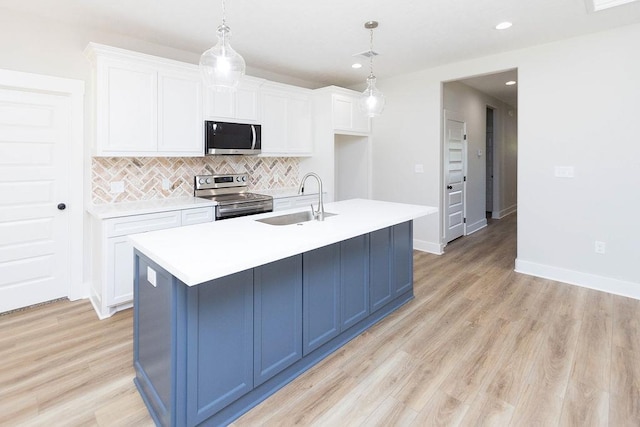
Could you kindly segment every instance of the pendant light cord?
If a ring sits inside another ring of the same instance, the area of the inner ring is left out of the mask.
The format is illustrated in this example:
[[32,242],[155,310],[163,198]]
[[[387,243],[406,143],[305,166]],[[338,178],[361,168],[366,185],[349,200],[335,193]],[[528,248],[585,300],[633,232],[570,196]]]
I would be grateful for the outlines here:
[[225,0],[222,0],[222,25],[225,26],[226,26],[226,4]]
[[370,31],[370,59],[370,76],[373,76],[373,32],[373,28],[371,28]]

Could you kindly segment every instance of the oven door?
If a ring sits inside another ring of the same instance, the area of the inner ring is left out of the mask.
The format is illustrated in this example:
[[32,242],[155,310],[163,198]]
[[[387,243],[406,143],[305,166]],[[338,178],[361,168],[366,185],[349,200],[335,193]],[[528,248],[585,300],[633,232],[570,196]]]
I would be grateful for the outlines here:
[[244,202],[219,205],[216,206],[215,213],[216,220],[226,219],[243,216],[268,212],[273,212],[273,205],[272,201],[251,201],[249,202]]

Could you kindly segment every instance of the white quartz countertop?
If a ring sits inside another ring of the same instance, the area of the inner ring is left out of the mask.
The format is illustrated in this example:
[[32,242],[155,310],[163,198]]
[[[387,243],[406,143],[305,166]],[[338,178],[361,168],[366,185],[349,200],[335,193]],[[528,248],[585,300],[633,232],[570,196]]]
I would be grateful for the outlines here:
[[87,207],[87,211],[93,216],[99,219],[104,219],[161,212],[197,208],[201,207],[214,206],[214,202],[209,200],[195,197],[179,197],[175,198],[169,198],[154,200],[127,202],[99,205],[91,205]]
[[133,246],[170,273],[189,286],[198,284],[305,252],[367,233],[437,212],[434,207],[359,199],[327,203],[324,211],[336,214],[322,221],[313,221],[283,226],[275,226],[255,221],[259,219],[304,210],[309,208],[268,213],[138,234],[129,236]]

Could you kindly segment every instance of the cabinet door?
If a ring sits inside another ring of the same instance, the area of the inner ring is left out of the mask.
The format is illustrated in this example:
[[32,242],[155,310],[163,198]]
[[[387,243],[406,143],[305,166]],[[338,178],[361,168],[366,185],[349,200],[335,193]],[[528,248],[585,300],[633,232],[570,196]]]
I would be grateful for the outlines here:
[[114,155],[118,153],[134,155],[155,152],[157,144],[157,72],[153,67],[135,62],[123,62],[115,60],[105,60],[98,65],[97,86],[97,116],[96,155]]
[[340,244],[334,244],[303,253],[303,352],[305,356],[339,334],[340,330]]
[[351,132],[355,132],[366,133],[370,132],[370,120],[364,113],[359,110],[358,103],[359,97],[354,94],[353,96],[340,94],[334,94],[332,98],[333,116],[333,124],[334,130],[341,130]]
[[391,263],[392,259],[392,243],[391,227],[369,233],[370,255],[370,293],[371,313],[382,307],[390,301],[395,294],[395,291],[392,285],[392,267]]
[[208,120],[216,119],[220,119],[233,122],[238,121],[248,123],[259,123],[259,95],[258,97],[259,82],[249,81],[242,79],[239,84],[235,92],[223,92],[208,88],[206,89],[205,114]]
[[236,100],[235,107],[236,105],[235,117],[240,120],[248,122],[253,122],[258,123],[259,119],[259,106],[258,85],[249,83],[241,82],[235,93]]
[[186,70],[160,70],[158,77],[158,122],[159,126],[157,154],[164,156],[202,156],[204,152],[204,140],[202,104],[202,85],[199,73]]
[[401,294],[411,289],[413,284],[413,255],[412,250],[413,246],[412,227],[412,220],[404,223],[393,226],[393,252],[394,278],[394,285],[395,295]]
[[107,272],[107,283],[111,284],[106,290],[107,305],[112,306],[132,301],[133,299],[133,277],[134,272],[133,263],[133,248],[129,241],[127,236],[121,236],[107,239],[107,258],[106,265],[109,270]]
[[287,97],[283,94],[275,92],[264,92],[262,98],[262,154],[278,154],[287,152],[287,115],[287,106],[288,102]]
[[366,317],[370,313],[369,306],[369,240],[368,235],[363,235],[344,241],[340,243],[341,296],[340,307],[341,305],[341,331],[344,331]]
[[309,97],[297,96],[288,100],[288,112],[287,123],[288,127],[287,152],[292,155],[311,155],[313,150],[312,138],[311,111],[311,103]]
[[312,144],[311,101],[308,93],[300,89],[283,85],[283,87],[271,87],[263,89],[261,98],[262,116],[262,154],[271,155],[299,156],[312,154]]
[[298,255],[255,268],[254,273],[254,386],[258,386],[300,359],[302,355],[302,255]]
[[188,287],[187,304],[187,364],[186,368],[187,382],[187,425],[197,425],[253,388],[253,270],[247,270],[189,288]]

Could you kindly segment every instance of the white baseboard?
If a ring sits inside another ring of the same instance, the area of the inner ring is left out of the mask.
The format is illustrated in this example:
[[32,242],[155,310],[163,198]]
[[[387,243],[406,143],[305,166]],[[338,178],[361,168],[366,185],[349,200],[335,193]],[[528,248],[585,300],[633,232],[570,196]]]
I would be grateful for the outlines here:
[[434,254],[438,255],[442,255],[444,252],[444,245],[436,243],[425,241],[414,239],[413,242],[413,249],[420,251]]
[[483,218],[483,219],[476,222],[472,224],[468,224],[466,227],[465,235],[468,235],[472,234],[477,231],[487,226],[487,222],[486,218]]
[[496,212],[492,212],[492,219],[501,219],[513,213],[517,212],[517,204],[516,204]]
[[640,300],[640,283],[635,283],[582,272],[516,259],[515,264],[515,271],[521,273],[540,277],[605,292],[632,298]]

